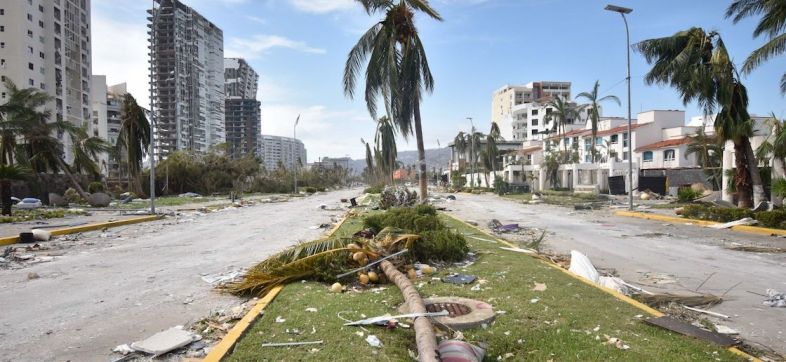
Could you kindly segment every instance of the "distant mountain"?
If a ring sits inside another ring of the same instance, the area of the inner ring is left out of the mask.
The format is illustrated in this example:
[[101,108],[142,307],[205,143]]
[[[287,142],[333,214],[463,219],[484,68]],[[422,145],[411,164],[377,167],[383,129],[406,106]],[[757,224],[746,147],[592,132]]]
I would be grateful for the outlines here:
[[[429,170],[433,168],[439,169],[440,168],[447,169],[451,154],[450,148],[431,149],[426,149],[426,163]],[[417,162],[418,156],[418,151],[400,151],[398,154],[398,161],[402,162],[405,165],[413,165]],[[349,166],[355,174],[360,174],[366,166],[365,159],[360,159],[358,160],[352,160]]]

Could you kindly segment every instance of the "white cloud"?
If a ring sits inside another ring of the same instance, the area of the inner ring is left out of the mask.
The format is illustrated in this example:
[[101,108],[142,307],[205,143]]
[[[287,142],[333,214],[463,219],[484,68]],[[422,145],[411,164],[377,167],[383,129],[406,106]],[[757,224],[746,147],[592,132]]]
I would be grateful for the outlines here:
[[285,37],[274,35],[267,35],[262,34],[256,35],[251,38],[232,38],[228,46],[226,46],[225,56],[230,57],[242,57],[250,59],[257,58],[274,48],[286,48],[302,52],[317,54],[322,54],[326,53],[326,49],[317,48],[309,46],[305,42],[292,40]]
[[[129,90],[137,99],[139,103],[145,105],[149,103],[148,84],[149,77],[147,68],[148,60],[148,48],[147,29],[145,23],[133,23],[115,20],[117,17],[110,17],[99,11],[94,11],[92,15],[92,33],[93,65],[92,70],[94,74],[107,75],[107,82],[111,84],[126,82]],[[122,34],[122,40],[118,38],[118,34]]]
[[337,11],[347,10],[358,6],[355,0],[289,0],[292,6],[302,11],[317,13],[325,13]]
[[259,24],[265,25],[267,24],[267,20],[263,18],[256,16],[252,16],[248,15],[250,16],[246,16],[246,19]]

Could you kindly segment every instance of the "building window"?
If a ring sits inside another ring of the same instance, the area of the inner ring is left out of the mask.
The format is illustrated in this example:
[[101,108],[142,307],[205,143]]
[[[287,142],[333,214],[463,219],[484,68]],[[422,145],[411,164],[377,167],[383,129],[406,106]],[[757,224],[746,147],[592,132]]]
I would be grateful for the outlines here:
[[533,135],[537,135],[537,131],[538,130],[534,129],[532,131],[531,129],[531,134]]
[[665,161],[674,161],[675,159],[675,150],[671,149],[667,149],[669,150],[665,150],[663,154],[664,160]]
[[4,99],[6,98],[6,93],[4,92],[3,91],[1,95],[3,100]]
[[629,136],[628,138],[628,133],[623,133],[623,147],[627,147],[628,146],[628,142]]
[[32,15],[28,13],[27,16],[27,20],[29,21],[33,21],[33,19]]
[[0,15],[5,15],[5,13],[4,9],[0,9]]
[[5,27],[4,26],[0,26],[0,32],[4,32],[5,31]]
[[531,121],[531,125],[533,126],[537,126],[539,124],[539,120],[535,118],[536,119],[532,119]]
[[32,63],[28,63],[28,66],[29,70],[34,70],[34,64]]
[[39,27],[42,28],[44,28],[44,22],[42,21],[37,22],[39,23]]
[[619,135],[617,134],[613,134],[615,135],[611,135],[610,139],[610,143],[613,144],[617,144],[618,142]]
[[651,151],[645,151],[643,154],[643,162],[652,162],[653,160],[653,152]]
[[602,146],[603,144],[603,138],[601,137],[596,137],[596,138],[595,142],[596,146]]
[[34,85],[35,87],[35,81],[33,79],[29,79],[29,86],[33,87]]
[[39,5],[39,11],[43,13],[44,12],[44,8],[43,5]]
[[6,48],[5,47],[5,42],[0,42],[0,49]]
[[628,152],[623,152],[623,160],[627,161],[628,159]]
[[39,56],[41,59],[45,59],[45,53],[43,52],[39,52]]
[[533,109],[531,113],[533,116],[538,115],[538,111],[537,109]]

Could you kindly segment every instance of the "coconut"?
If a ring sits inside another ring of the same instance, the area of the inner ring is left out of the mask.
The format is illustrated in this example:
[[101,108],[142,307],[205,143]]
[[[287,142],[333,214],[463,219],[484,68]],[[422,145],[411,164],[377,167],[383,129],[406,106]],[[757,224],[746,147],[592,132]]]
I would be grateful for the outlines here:
[[350,243],[345,247],[351,250],[356,250],[360,249],[360,246],[354,243]]
[[343,287],[340,283],[336,282],[330,287],[330,291],[334,293],[339,293],[342,291]]
[[365,253],[361,252],[357,252],[353,254],[352,259],[359,262],[364,258],[367,258]]
[[410,280],[413,280],[417,278],[417,274],[415,270],[414,269],[410,269],[407,271],[407,275]]
[[428,265],[425,265],[420,268],[420,269],[422,273],[426,275],[430,275],[434,273],[434,268]]
[[360,274],[359,278],[358,279],[360,284],[365,285],[367,285],[369,282],[370,278],[368,275],[364,274]]
[[369,281],[370,281],[375,283],[379,281],[379,277],[377,273],[372,271],[371,271],[367,274]]
[[649,200],[650,198],[650,194],[645,192],[640,195],[640,199],[643,200]]

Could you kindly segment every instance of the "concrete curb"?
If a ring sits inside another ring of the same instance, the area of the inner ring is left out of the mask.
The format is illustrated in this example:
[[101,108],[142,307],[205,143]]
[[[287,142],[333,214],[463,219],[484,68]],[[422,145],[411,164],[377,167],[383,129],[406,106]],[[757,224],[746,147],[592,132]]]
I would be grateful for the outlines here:
[[[630,211],[616,211],[615,215],[620,216],[644,219],[657,221],[705,226],[721,224],[717,222],[689,219],[664,215],[645,213]],[[740,225],[731,227],[730,229],[736,231],[749,233],[766,236],[771,236],[775,235],[780,236],[786,236],[786,230],[761,227]]]
[[[56,236],[91,231],[114,227],[134,224],[157,220],[162,218],[164,216],[152,215],[150,216],[146,216],[122,220],[99,223],[83,225],[73,227],[51,230],[51,235]],[[19,240],[19,236],[0,237],[0,246],[16,244]]]
[[[231,330],[212,348],[208,354],[201,362],[219,362],[223,359],[245,332],[262,312],[283,289],[284,286],[278,286],[273,288],[259,300],[259,302],[247,312],[239,322],[235,324]],[[326,235],[330,237],[351,217],[345,215]]]
[[[658,317],[663,316],[663,313],[629,297],[612,289],[600,286],[567,270],[547,259],[536,254],[523,254],[537,259],[549,266],[556,269],[577,280],[583,283],[607,293],[619,300],[643,311],[653,316]],[[508,246],[512,248],[517,248],[519,247],[507,241],[490,234],[476,226],[469,224],[462,220],[447,214],[443,214],[495,240],[500,243]],[[726,349],[735,354],[754,362],[763,362],[759,359],[750,355],[735,347],[731,347]],[[690,219],[673,218],[684,221]],[[649,214],[634,213],[649,216]],[[660,219],[654,219],[652,220],[667,221]],[[667,216],[662,216],[665,218],[671,218]],[[714,223],[704,221],[713,225]],[[663,215],[654,215],[658,217]],[[618,213],[626,213],[622,211]]]

